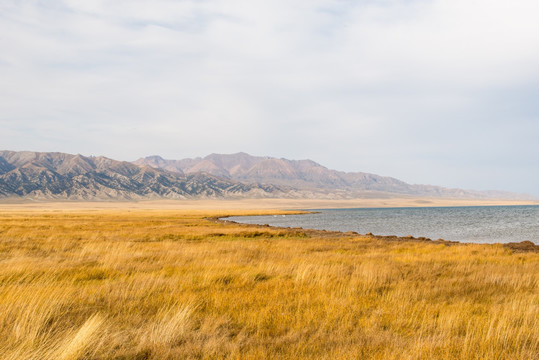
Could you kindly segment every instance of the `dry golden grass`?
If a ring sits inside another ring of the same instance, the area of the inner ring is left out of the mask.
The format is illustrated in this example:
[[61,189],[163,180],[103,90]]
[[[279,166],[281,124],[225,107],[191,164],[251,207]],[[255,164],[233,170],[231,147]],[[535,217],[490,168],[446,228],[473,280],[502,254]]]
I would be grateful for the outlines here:
[[515,253],[499,245],[450,245],[412,241],[388,241],[372,237],[219,223],[204,218],[228,214],[239,214],[243,211],[145,211],[137,209],[117,211],[3,211],[0,215],[0,359],[266,359],[284,358],[295,359],[536,359],[539,353],[539,253]]

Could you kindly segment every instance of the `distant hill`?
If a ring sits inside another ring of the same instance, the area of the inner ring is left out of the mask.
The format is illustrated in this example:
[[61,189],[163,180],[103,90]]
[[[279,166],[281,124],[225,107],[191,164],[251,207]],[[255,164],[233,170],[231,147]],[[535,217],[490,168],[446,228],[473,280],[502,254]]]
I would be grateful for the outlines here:
[[394,178],[359,172],[343,172],[329,169],[311,160],[291,160],[268,157],[258,157],[241,152],[234,154],[212,154],[202,158],[175,160],[166,160],[159,156],[152,156],[136,160],[134,164],[143,165],[175,172],[179,174],[190,174],[202,171],[232,180],[253,183],[263,183],[291,187],[304,194],[334,195],[340,197],[353,197],[369,192],[378,192],[408,195],[465,198],[531,199],[531,196],[500,191],[474,191],[458,189],[452,189],[429,185],[412,185]]
[[0,151],[0,197],[22,197],[36,199],[60,199],[85,200],[169,198],[177,199],[207,197],[263,197],[283,195],[288,189],[283,190],[276,186],[270,185],[246,184],[201,172],[184,174],[164,170],[154,167],[113,160],[105,157],[89,157],[60,153],[18,152],[8,151]]
[[530,199],[532,197],[506,192],[484,192],[450,189],[427,185],[411,185],[394,178],[359,172],[349,173],[331,170],[311,160],[292,160],[253,156],[243,153],[225,155],[212,154],[203,158],[176,160],[166,160],[158,156],[152,156],[132,162],[119,161],[104,157],[91,157],[61,153],[0,151],[0,198],[58,199],[75,200],[111,200],[211,198],[247,197],[252,198],[272,197],[337,199],[371,197],[388,197],[399,195],[465,198]]

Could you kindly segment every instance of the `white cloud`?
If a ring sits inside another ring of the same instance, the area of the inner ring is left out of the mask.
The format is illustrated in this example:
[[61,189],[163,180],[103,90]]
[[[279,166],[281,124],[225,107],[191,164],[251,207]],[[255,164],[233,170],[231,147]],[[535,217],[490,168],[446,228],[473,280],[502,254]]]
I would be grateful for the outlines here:
[[[338,0],[244,2],[227,0],[187,1],[78,1],[22,2],[5,0],[0,5],[0,124],[6,130],[0,133],[2,147],[79,152],[83,149],[125,159],[156,153],[171,157],[202,155],[211,152],[246,151],[261,155],[312,158],[334,168],[377,172],[415,182],[431,182],[450,186],[495,188],[497,183],[490,176],[496,168],[511,165],[500,162],[500,149],[510,157],[535,161],[539,152],[530,134],[538,131],[539,106],[533,101],[539,90],[539,23],[535,19],[539,6],[536,1],[495,2],[483,0],[342,1]],[[512,190],[535,191],[539,173],[527,166],[498,181],[505,186],[513,179],[527,179]],[[467,175],[479,169],[474,159],[485,165],[484,174],[472,182]],[[444,172],[448,167],[459,171]]]

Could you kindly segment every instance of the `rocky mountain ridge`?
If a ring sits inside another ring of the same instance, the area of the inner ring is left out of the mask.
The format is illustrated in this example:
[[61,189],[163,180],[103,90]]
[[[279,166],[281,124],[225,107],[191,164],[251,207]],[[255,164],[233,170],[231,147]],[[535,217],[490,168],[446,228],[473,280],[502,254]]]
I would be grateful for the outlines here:
[[136,165],[129,162],[118,161],[104,157],[90,157],[60,153],[18,152],[10,151],[0,151],[0,197],[22,197],[36,199],[104,200],[109,199],[133,200],[138,199],[167,198],[171,199],[225,197],[259,197],[278,196],[287,191],[271,185],[246,184],[201,172],[192,173],[185,175],[152,167]]
[[258,157],[241,152],[234,154],[212,154],[202,158],[175,160],[166,160],[159,156],[154,156],[138,159],[135,164],[164,169],[182,174],[189,174],[201,171],[236,181],[274,184],[274,185],[291,187],[299,191],[323,194],[332,193],[340,197],[351,197],[358,196],[365,192],[380,192],[405,195],[465,198],[485,198],[528,199],[526,195],[500,191],[476,191],[457,189],[452,189],[429,185],[415,185],[409,184],[395,178],[360,172],[344,172],[329,169],[311,160],[291,160],[268,157]]
[[331,170],[311,160],[292,160],[253,156],[243,153],[222,155],[212,154],[202,158],[175,160],[166,160],[158,156],[143,158],[133,162],[119,161],[100,156],[96,157],[61,153],[0,151],[0,198],[56,199],[75,200],[120,200],[210,198],[259,198],[268,197],[337,199],[372,197],[390,197],[398,195],[463,198],[532,199],[523,195],[504,192],[480,192],[426,185],[411,185],[394,178],[359,172],[349,173]]

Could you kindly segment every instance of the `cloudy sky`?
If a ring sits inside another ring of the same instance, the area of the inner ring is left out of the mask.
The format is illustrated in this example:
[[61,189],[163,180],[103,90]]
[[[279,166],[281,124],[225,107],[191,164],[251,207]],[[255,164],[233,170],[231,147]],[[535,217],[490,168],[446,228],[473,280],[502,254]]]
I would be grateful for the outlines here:
[[0,149],[68,152],[130,160],[155,154],[172,159],[239,152],[295,159],[310,158],[332,169],[367,172],[396,177],[411,183],[424,183],[479,190],[498,189],[539,194],[539,3],[535,0],[290,0],[252,1],[222,0],[125,0],[52,0],[42,1],[1,0],[0,11]]

